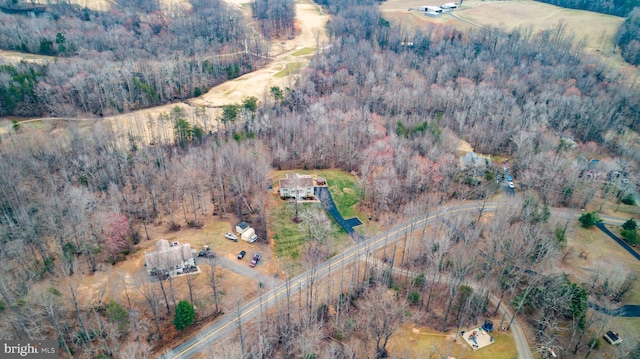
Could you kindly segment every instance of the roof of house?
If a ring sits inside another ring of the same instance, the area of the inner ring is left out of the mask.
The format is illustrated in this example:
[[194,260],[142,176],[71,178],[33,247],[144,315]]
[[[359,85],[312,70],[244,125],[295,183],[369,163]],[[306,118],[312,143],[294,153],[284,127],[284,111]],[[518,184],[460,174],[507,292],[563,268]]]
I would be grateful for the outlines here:
[[145,257],[148,268],[156,268],[163,269],[183,264],[185,260],[193,258],[191,247],[188,243],[180,244],[176,242],[172,245],[167,239],[161,239],[156,242],[154,251],[149,252],[145,252]]
[[281,189],[290,188],[301,188],[312,187],[314,186],[313,179],[308,175],[301,175],[290,172],[287,174],[287,178],[279,180],[280,187]]
[[243,230],[245,230],[250,227],[249,224],[243,221],[236,225],[236,227],[238,227],[242,229]]

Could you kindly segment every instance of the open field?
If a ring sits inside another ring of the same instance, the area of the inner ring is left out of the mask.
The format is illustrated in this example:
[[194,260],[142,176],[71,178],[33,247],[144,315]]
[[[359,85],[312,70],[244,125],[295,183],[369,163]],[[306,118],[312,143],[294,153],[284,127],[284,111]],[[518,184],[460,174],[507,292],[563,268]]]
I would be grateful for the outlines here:
[[[616,274],[614,277],[622,276],[622,273],[630,273],[640,277],[640,263],[621,247],[600,230],[595,227],[587,229],[582,227],[577,223],[570,225],[567,235],[568,241],[567,248],[573,248],[574,254],[569,257],[562,266],[561,269],[570,274],[571,280],[580,283],[590,283],[593,275],[598,272],[605,274]],[[640,304],[640,285],[636,284],[627,294],[622,300],[622,304]],[[583,252],[587,254],[587,259],[579,258],[579,254]],[[611,304],[612,307],[617,304]]]
[[285,77],[298,72],[304,65],[303,63],[299,62],[290,62],[285,65],[284,69],[280,71],[273,75],[274,77],[279,78]]
[[488,358],[497,359],[513,359],[517,358],[516,347],[510,332],[492,332],[496,343],[474,352],[471,347],[460,337],[454,344],[453,339],[453,334],[443,334],[427,328],[422,328],[409,324],[405,324],[397,333],[392,336],[388,344],[389,352],[392,357],[402,358],[406,357],[413,358],[437,358],[450,356],[455,358],[476,359]]
[[7,64],[16,65],[22,61],[30,63],[34,63],[42,65],[55,61],[55,57],[42,55],[33,54],[29,54],[13,51],[4,50],[0,50],[0,64]]

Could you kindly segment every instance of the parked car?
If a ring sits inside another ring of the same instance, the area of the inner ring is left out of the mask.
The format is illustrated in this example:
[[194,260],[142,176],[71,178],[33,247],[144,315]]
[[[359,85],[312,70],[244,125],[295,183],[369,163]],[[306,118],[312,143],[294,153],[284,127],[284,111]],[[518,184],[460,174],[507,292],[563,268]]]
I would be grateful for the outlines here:
[[197,255],[198,257],[215,258],[215,253],[208,250],[201,250],[203,251],[199,251]]
[[513,180],[512,176],[510,175],[507,176],[507,181],[510,182],[514,181]]
[[513,182],[510,181],[508,184],[508,186],[510,189],[514,189],[515,187],[513,183]]
[[262,257],[258,254],[255,254],[251,262],[250,263],[250,267],[255,267],[261,258]]
[[240,260],[244,258],[243,257],[246,255],[246,251],[242,250],[238,255],[238,259]]
[[225,235],[225,239],[226,238],[230,240],[236,241],[237,243],[238,238],[235,234],[231,233],[226,233]]

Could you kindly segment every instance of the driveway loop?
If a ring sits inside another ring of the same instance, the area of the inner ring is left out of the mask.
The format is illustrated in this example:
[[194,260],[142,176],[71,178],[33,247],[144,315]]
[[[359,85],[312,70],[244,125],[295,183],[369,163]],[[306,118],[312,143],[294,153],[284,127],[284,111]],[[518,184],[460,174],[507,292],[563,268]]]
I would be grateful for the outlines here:
[[336,221],[341,228],[357,243],[365,240],[366,238],[352,228],[363,223],[356,217],[345,220],[336,207],[331,195],[327,187],[314,187],[314,194],[321,202],[327,211]]

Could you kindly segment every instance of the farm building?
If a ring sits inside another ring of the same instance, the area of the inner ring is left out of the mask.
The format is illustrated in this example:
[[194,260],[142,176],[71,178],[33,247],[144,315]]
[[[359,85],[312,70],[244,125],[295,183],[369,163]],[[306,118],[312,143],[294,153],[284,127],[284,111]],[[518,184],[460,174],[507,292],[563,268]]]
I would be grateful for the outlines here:
[[177,242],[170,243],[167,239],[160,239],[155,244],[155,249],[149,252],[145,252],[145,264],[150,275],[159,275],[164,274],[172,277],[185,272],[195,266],[195,262],[191,246],[187,243],[181,244]]
[[303,175],[289,172],[285,179],[280,179],[279,183],[280,187],[279,192],[281,198],[293,198],[299,200],[308,197],[312,197],[314,193],[314,182],[310,175]]

